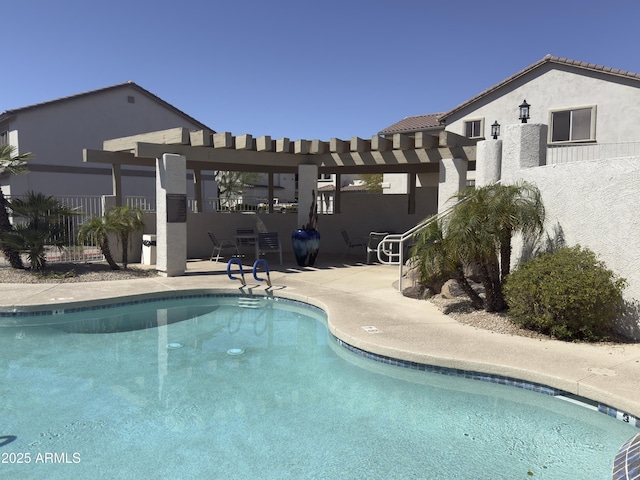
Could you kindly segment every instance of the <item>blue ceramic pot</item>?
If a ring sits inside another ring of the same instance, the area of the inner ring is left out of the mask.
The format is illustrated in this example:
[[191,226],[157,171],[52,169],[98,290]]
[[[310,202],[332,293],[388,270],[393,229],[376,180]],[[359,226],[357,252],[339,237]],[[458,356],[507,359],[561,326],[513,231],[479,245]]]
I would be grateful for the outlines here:
[[300,230],[294,230],[292,234],[292,243],[293,249],[298,265],[302,267],[313,266],[319,251],[320,239],[320,233],[316,230]]

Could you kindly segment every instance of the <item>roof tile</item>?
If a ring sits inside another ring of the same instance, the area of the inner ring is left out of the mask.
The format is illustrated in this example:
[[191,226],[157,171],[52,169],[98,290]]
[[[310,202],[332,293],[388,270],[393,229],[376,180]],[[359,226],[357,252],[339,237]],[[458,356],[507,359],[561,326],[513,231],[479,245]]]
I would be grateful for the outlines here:
[[378,132],[381,135],[387,134],[412,132],[437,128],[441,126],[438,119],[443,113],[435,113],[433,114],[429,114],[406,117],[390,126]]

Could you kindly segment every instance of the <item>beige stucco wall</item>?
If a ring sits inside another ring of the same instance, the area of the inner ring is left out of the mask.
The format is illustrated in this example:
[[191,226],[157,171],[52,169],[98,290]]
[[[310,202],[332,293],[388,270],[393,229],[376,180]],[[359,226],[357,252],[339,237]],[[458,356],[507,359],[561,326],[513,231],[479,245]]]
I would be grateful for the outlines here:
[[640,189],[640,158],[630,158],[612,159],[544,166],[521,171],[523,178],[536,185],[540,189],[547,214],[547,228],[552,229],[557,223],[561,226],[568,245],[579,244],[592,250],[618,275],[627,279],[629,284],[624,296],[630,299],[640,300],[640,214]]
[[[321,253],[334,254],[343,254],[347,250],[340,231],[344,228],[354,240],[367,237],[370,231],[383,231],[404,232],[428,216],[435,214],[437,210],[437,187],[417,188],[416,197],[416,213],[408,214],[407,195],[364,194],[358,193],[342,194],[342,214],[319,215],[318,229],[321,235]],[[233,239],[237,228],[252,228],[256,231],[275,231],[279,233],[285,255],[289,255],[291,261],[293,257],[290,237],[292,232],[297,226],[297,213],[276,213],[272,214],[251,212],[242,213],[216,212],[208,213],[188,214],[187,225],[187,258],[209,258],[212,247],[206,231],[211,231],[220,239]],[[142,233],[134,237],[129,260],[133,263],[140,261]],[[155,214],[145,214],[145,234],[156,234]],[[114,258],[120,256],[117,247],[114,251]],[[364,248],[362,248],[360,261],[365,258]],[[357,255],[355,248],[351,253]]]

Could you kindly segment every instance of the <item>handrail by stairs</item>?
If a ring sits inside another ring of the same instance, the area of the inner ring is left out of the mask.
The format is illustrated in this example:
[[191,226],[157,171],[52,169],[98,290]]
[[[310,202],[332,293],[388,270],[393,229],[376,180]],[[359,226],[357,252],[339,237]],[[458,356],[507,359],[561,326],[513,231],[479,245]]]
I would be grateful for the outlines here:
[[452,212],[454,205],[435,215],[424,220],[402,234],[389,234],[377,245],[377,251],[378,261],[383,264],[394,265],[399,265],[398,284],[398,291],[402,292],[402,285],[404,261],[404,251],[406,243],[428,226],[434,222],[440,220]]

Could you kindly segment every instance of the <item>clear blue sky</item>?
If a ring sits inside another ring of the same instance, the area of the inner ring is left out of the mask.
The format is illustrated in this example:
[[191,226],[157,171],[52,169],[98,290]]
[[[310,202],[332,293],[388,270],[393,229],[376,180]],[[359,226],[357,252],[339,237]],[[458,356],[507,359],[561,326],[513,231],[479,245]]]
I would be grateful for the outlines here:
[[217,131],[298,139],[367,137],[407,116],[446,111],[549,54],[640,73],[639,33],[640,3],[636,0],[540,0],[528,2],[513,0],[472,1],[468,0],[280,0],[190,1],[92,0],[0,0],[2,15],[3,72],[0,76],[0,112],[132,80]]

